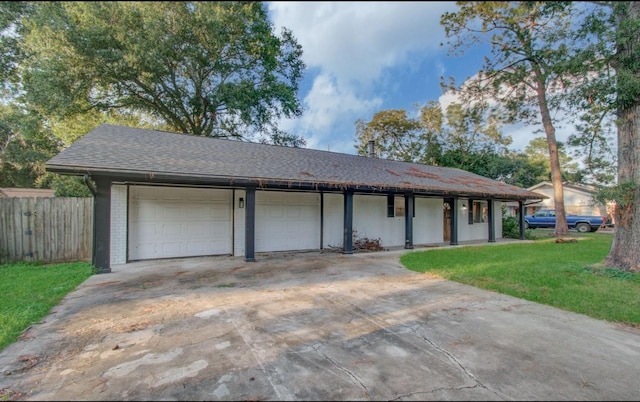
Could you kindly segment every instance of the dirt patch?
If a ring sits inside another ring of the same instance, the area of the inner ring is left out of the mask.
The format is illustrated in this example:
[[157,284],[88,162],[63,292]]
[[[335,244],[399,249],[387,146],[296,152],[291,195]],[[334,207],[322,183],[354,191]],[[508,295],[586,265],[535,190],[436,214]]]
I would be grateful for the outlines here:
[[21,392],[5,388],[0,388],[0,400],[3,401],[14,401],[18,400],[22,396]]
[[3,373],[5,376],[9,375],[22,373],[27,371],[36,366],[42,358],[42,356],[31,354],[27,355],[23,355],[18,358],[17,362],[20,367],[14,370],[7,371]]

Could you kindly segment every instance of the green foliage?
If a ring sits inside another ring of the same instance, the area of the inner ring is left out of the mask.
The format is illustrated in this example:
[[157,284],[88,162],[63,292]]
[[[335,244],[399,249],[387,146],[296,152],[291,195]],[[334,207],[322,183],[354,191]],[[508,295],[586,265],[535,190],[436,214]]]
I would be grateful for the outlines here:
[[[453,102],[444,112],[438,102],[432,101],[420,108],[418,118],[410,118],[405,110],[386,110],[376,113],[371,121],[367,122],[359,119],[356,123],[356,148],[359,155],[368,156],[368,142],[373,139],[376,149],[376,156],[388,159],[417,162],[425,164],[458,168],[490,178],[525,188],[550,179],[550,165],[547,157],[532,148],[523,153],[515,153],[507,148],[512,138],[502,135],[497,117],[479,105],[467,108]],[[566,170],[565,177],[574,182],[580,182],[577,170],[569,157],[563,151],[560,143],[560,154]],[[540,148],[540,152],[546,152],[546,143],[543,139],[531,142],[531,147]]]
[[94,197],[81,177],[75,176],[65,176],[56,174],[52,174],[53,176],[51,183],[51,188],[55,190],[54,195],[60,197]]
[[297,141],[291,135],[285,136],[275,127],[280,117],[297,117],[302,113],[296,91],[305,66],[301,60],[302,50],[289,30],[284,29],[280,36],[275,35],[263,3],[257,2],[44,2],[34,4],[34,11],[21,20],[22,48],[31,55],[23,65],[26,99],[45,115],[58,118],[87,113],[91,110],[104,111],[122,110],[145,114],[167,125],[171,130],[195,135],[252,139],[259,133],[274,134],[274,141],[288,143]]
[[94,269],[88,262],[45,265],[40,263],[20,263],[0,265],[0,294],[2,294],[2,303],[0,303],[0,351],[17,340],[20,334],[32,324],[38,322],[72,290],[94,273]]
[[[520,239],[520,232],[518,218],[513,216],[508,216],[503,213],[502,220],[502,232],[503,238],[516,239]],[[527,240],[538,240],[538,237],[534,235],[530,229],[526,229],[524,232],[524,238]]]
[[0,103],[0,186],[13,187],[42,187],[48,184],[43,178],[45,174],[44,163],[61,149],[61,144],[43,124],[41,118],[37,113],[28,111],[17,105],[13,104],[5,105]]
[[571,311],[604,320],[636,324],[640,324],[640,276],[616,274],[611,270],[593,267],[603,259],[611,245],[612,238],[611,234],[590,233],[581,235],[576,243],[557,243],[552,239],[523,244],[502,244],[494,246],[472,246],[437,250],[419,251],[404,254],[401,258],[402,265],[416,272],[428,272],[446,279]]
[[[615,153],[610,148],[612,127],[607,124],[606,114],[594,99],[606,100],[607,96],[601,90],[611,75],[603,61],[609,56],[596,57],[592,32],[587,35],[585,26],[597,26],[600,30],[604,29],[603,16],[593,17],[587,5],[567,2],[459,2],[459,11],[442,15],[441,22],[446,32],[452,54],[463,53],[468,46],[490,45],[490,53],[477,77],[457,89],[454,81],[442,87],[458,92],[465,101],[495,98],[506,122],[524,122],[530,126],[543,126],[547,143],[554,145],[556,128],[569,124],[575,125],[576,131],[570,137],[568,143],[573,148],[570,154],[583,161],[588,170],[579,170],[570,180],[574,182],[610,183],[614,178]],[[545,153],[551,162],[555,158],[555,151]],[[560,168],[557,177],[567,175]],[[555,172],[556,161],[551,166]]]

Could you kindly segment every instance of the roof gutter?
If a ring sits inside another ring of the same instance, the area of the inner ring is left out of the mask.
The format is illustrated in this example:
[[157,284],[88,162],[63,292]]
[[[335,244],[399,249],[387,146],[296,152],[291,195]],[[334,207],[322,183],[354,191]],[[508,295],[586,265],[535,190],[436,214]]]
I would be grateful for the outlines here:
[[91,193],[92,193],[94,197],[97,195],[97,191],[93,185],[90,180],[90,175],[86,173],[83,176],[83,180],[85,184],[89,189]]
[[[118,171],[93,169],[89,171],[85,168],[70,168],[66,166],[54,165],[47,165],[46,170],[56,173],[71,175],[83,175],[85,184],[89,187],[90,191],[95,195],[95,189],[89,180],[91,175],[111,177],[118,181],[141,181],[145,183],[168,184],[232,186],[240,188],[249,186],[260,188],[283,189],[309,191],[321,191],[338,192],[348,189],[364,193],[397,193],[414,192],[415,194],[448,197],[490,198],[502,200],[527,201],[533,198],[522,195],[459,192],[436,188],[410,187],[402,187],[383,185],[370,185],[340,182],[314,182],[299,180],[249,178],[223,177],[216,177],[201,175],[132,171]],[[538,193],[536,199],[540,199]]]

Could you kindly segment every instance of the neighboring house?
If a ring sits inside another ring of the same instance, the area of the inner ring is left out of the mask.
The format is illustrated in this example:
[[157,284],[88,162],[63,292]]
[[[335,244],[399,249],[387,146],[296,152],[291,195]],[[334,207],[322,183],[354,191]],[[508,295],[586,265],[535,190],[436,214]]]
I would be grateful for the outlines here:
[[23,197],[33,198],[40,197],[54,197],[54,189],[43,189],[21,188],[0,188],[0,198]]
[[94,192],[94,249],[93,264],[105,272],[110,272],[110,266],[136,260],[178,257],[216,255],[244,256],[247,261],[255,261],[255,253],[296,250],[316,250],[338,246],[346,254],[353,253],[353,235],[379,240],[382,246],[412,248],[416,245],[473,240],[494,241],[502,236],[501,203],[509,201],[523,202],[541,198],[539,194],[460,170],[325,151],[260,144],[108,125],[100,125],[46,163],[46,170],[62,174],[83,176]]
[[[563,187],[565,210],[567,214],[580,215],[603,216],[611,216],[612,212],[612,205],[603,206],[594,199],[594,195],[597,190],[592,186],[575,184],[564,182]],[[525,206],[525,215],[530,215],[541,209],[553,209],[555,205],[553,198],[553,186],[551,182],[544,181],[528,188],[527,190],[548,197],[535,202],[528,202]],[[506,207],[509,215],[516,216],[518,207],[517,203],[507,203]]]

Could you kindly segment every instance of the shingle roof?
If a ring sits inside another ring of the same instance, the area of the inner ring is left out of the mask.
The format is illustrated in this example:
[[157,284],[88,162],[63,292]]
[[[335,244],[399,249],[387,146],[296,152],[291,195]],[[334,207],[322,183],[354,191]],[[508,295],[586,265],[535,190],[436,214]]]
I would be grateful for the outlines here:
[[253,182],[266,188],[277,183],[290,183],[291,187],[309,185],[324,189],[390,189],[411,191],[423,194],[438,194],[479,196],[508,199],[540,199],[541,195],[527,190],[490,179],[458,169],[429,166],[419,164],[302,148],[295,148],[179,134],[104,124],[90,132],[46,163],[47,170],[65,174],[80,174],[85,173],[130,178],[137,176],[153,181],[155,177],[184,177],[196,178],[203,183],[209,180],[226,180],[230,183]]

